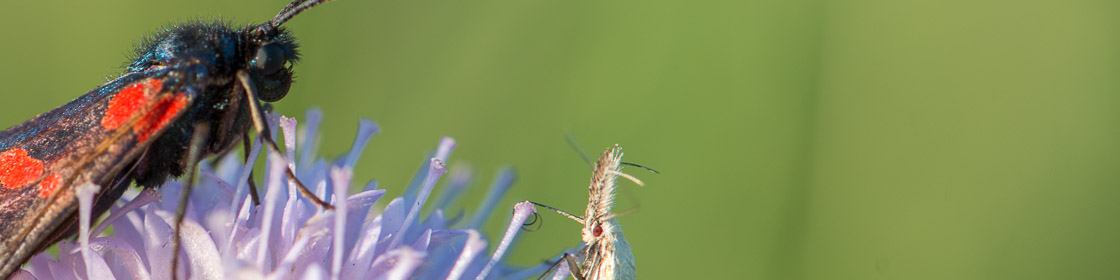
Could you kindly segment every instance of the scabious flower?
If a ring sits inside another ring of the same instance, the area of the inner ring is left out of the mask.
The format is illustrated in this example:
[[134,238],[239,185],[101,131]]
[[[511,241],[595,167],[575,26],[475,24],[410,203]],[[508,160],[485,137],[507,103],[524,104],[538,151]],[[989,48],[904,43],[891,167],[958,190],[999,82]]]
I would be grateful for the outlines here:
[[[218,159],[217,164],[201,163],[198,179],[191,193],[182,227],[178,279],[488,279],[509,277],[514,272],[533,273],[542,269],[518,270],[501,264],[502,256],[510,247],[520,227],[535,210],[529,202],[517,204],[505,235],[492,254],[484,254],[488,243],[478,229],[497,206],[497,202],[512,183],[514,174],[509,168],[500,172],[485,201],[469,219],[447,218],[443,210],[466,187],[470,177],[469,171],[452,175],[447,189],[426,214],[422,211],[438,180],[447,171],[445,163],[455,145],[451,138],[442,138],[432,158],[428,159],[414,176],[403,195],[389,200],[383,208],[378,204],[385,192],[372,180],[357,194],[348,194],[353,168],[367,142],[379,129],[372,121],[362,121],[351,151],[333,162],[316,156],[316,135],[321,113],[311,110],[306,119],[307,123],[297,137],[295,119],[280,117],[278,122],[283,135],[286,157],[267,151],[261,205],[254,205],[248,195],[246,183],[262,145],[251,148],[248,163],[233,155]],[[103,221],[91,229],[89,204],[98,187],[87,184],[79,187],[81,226],[78,240],[59,242],[57,259],[46,253],[35,256],[25,268],[13,275],[13,279],[171,279],[172,237],[181,182],[171,180],[157,190],[129,191],[121,201],[117,202]],[[334,206],[336,210],[324,210],[296,191],[285,175],[285,167],[293,168],[298,178],[319,197]],[[295,138],[301,140],[297,158]],[[113,235],[102,234],[111,225]]]

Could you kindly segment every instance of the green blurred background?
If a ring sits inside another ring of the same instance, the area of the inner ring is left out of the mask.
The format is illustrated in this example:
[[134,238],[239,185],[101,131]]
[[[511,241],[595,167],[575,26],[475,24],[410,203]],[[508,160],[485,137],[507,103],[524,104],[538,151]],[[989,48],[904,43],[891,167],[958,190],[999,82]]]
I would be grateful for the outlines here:
[[[620,218],[644,279],[1120,279],[1120,124],[1120,35],[1117,31],[1120,1],[1095,1],[571,1],[378,1],[342,0],[314,9],[286,24],[300,39],[305,60],[297,66],[298,80],[288,97],[275,105],[281,113],[302,117],[306,109],[317,105],[326,112],[323,153],[336,156],[348,150],[359,118],[371,118],[383,126],[358,165],[357,180],[379,179],[391,196],[397,195],[440,136],[453,136],[459,143],[451,165],[471,164],[479,176],[461,202],[473,210],[500,166],[514,165],[520,177],[498,209],[529,199],[581,213],[586,200],[587,167],[564,142],[563,133],[571,130],[593,156],[610,144],[623,144],[629,161],[660,169],[661,176],[630,170],[648,183],[644,188],[623,183],[619,209],[641,204],[640,211]],[[2,104],[0,127],[13,125],[64,103],[115,76],[138,38],[168,23],[202,17],[252,24],[269,19],[286,1],[133,1],[10,1],[0,11]],[[542,230],[523,234],[510,259],[517,264],[533,264],[579,243],[578,224],[548,214]],[[500,209],[485,229],[494,238],[509,219]]]

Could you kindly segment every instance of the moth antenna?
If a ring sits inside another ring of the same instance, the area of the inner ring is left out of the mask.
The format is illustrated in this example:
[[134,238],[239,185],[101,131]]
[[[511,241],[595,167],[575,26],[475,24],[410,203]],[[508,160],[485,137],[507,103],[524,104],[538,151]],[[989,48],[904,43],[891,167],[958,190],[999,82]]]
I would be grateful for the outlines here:
[[294,0],[286,6],[270,21],[258,27],[257,31],[260,32],[271,31],[275,30],[280,26],[293,17],[308,9],[320,4],[331,1],[332,0]]
[[558,209],[542,204],[530,201],[529,202],[539,207],[542,207],[556,212],[564,216],[574,220],[580,223],[580,224],[584,224],[585,223],[584,219],[580,217]]
[[656,174],[660,174],[660,172],[651,168],[637,164],[626,162],[620,162],[621,165],[626,165],[641,168],[649,171]]
[[301,3],[306,1],[296,0],[294,0],[286,5],[274,18],[277,18],[284,14],[289,12],[295,7]]

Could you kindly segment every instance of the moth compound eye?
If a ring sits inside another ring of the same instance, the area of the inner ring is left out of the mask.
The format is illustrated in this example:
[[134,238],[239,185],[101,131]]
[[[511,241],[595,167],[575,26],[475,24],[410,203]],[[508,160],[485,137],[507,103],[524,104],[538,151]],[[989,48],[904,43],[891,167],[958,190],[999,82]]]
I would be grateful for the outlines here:
[[277,44],[269,43],[259,48],[255,57],[252,62],[253,67],[257,69],[262,75],[272,75],[284,67],[287,62],[285,58],[283,49]]
[[598,237],[597,238],[601,236],[603,232],[602,226],[600,225],[598,225],[594,227],[593,232],[594,237]]

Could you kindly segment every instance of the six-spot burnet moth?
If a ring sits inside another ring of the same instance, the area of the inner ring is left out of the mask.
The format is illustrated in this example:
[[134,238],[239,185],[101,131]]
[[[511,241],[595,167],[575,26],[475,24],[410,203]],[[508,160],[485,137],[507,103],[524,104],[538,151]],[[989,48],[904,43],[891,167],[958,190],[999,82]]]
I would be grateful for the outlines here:
[[[226,152],[240,140],[247,144],[251,126],[273,150],[279,152],[270,134],[260,102],[276,102],[286,96],[292,81],[292,64],[299,59],[294,37],[280,26],[299,13],[328,0],[294,0],[269,21],[259,25],[238,28],[219,23],[191,23],[169,28],[146,42],[122,75],[62,106],[0,132],[0,279],[5,279],[36,253],[77,232],[76,186],[90,182],[103,186],[94,203],[94,215],[104,213],[133,181],[141,187],[157,187],[169,177],[193,173],[199,158]],[[323,207],[330,207],[306,190],[288,169],[288,176],[302,192]],[[178,215],[181,222],[184,204]]]

